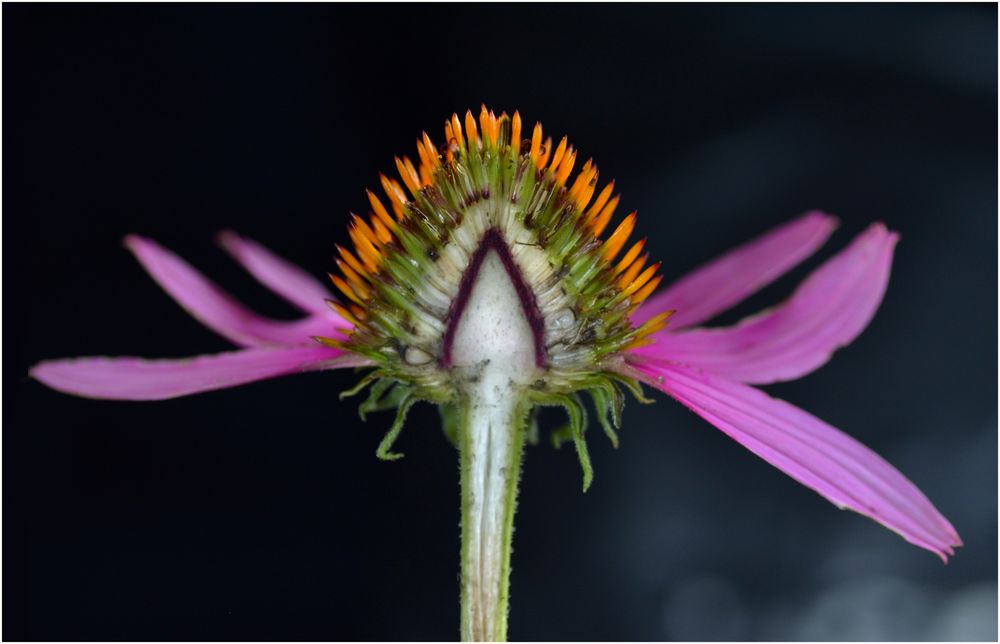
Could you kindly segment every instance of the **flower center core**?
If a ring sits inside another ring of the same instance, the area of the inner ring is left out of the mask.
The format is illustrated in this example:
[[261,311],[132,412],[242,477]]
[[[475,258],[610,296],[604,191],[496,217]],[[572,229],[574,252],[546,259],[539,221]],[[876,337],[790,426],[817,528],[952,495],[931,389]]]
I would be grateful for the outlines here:
[[404,156],[395,161],[406,189],[391,177],[380,176],[390,207],[369,191],[372,213],[367,218],[354,215],[349,230],[355,252],[339,247],[341,275],[330,276],[347,300],[330,304],[354,328],[346,339],[327,338],[320,341],[366,356],[380,368],[377,376],[420,399],[451,403],[463,396],[499,362],[515,363],[496,377],[531,389],[536,403],[544,394],[561,406],[578,390],[595,390],[618,401],[612,382],[623,351],[643,343],[665,323],[665,314],[634,326],[629,317],[659,283],[658,264],[647,265],[644,239],[626,246],[637,219],[634,211],[610,228],[619,200],[612,181],[599,188],[597,166],[588,159],[571,181],[577,153],[564,136],[555,146],[536,123],[529,140],[523,136],[520,114],[495,116],[483,107],[478,124],[469,111],[463,124],[456,114],[446,123],[445,146],[437,148],[426,133],[418,143],[419,167]]
[[546,360],[543,339],[545,320],[536,303],[534,293],[524,279],[500,231],[491,227],[484,235],[479,246],[471,258],[460,283],[458,293],[452,303],[443,340],[442,367],[471,367],[474,363],[493,360],[505,360],[545,368]]

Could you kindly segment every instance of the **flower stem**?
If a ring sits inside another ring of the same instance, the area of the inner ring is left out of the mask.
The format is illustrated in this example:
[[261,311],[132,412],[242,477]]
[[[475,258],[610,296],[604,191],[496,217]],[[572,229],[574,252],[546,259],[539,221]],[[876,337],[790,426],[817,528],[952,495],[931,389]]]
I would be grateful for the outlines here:
[[468,391],[462,405],[459,432],[461,479],[462,544],[461,549],[461,636],[463,641],[506,641],[510,562],[513,525],[525,436],[526,420],[530,405],[525,398],[516,395],[509,383],[486,376]]

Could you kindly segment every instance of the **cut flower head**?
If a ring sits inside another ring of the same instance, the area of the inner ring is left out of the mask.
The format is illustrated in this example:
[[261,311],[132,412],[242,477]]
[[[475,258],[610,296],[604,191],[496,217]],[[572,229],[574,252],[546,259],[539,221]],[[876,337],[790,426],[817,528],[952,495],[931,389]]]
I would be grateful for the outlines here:
[[[615,220],[619,199],[613,182],[602,183],[593,161],[577,164],[578,154],[565,137],[554,144],[538,124],[525,128],[518,113],[497,116],[485,109],[447,120],[440,148],[425,132],[417,142],[418,162],[396,158],[399,180],[382,175],[383,199],[369,191],[370,216],[352,216],[349,230],[354,249],[337,247],[339,274],[331,275],[339,300],[308,273],[232,231],[219,235],[220,244],[259,281],[302,311],[304,317],[292,322],[267,319],[248,310],[174,254],[148,239],[130,235],[125,243],[152,277],[193,316],[240,348],[231,352],[180,360],[94,357],[40,362],[31,376],[55,389],[80,396],[128,400],[166,399],[306,371],[363,367],[371,369],[353,393],[370,386],[361,412],[396,409],[396,419],[377,452],[384,459],[399,456],[390,450],[413,403],[426,400],[440,406],[448,438],[461,446],[460,417],[470,409],[498,409],[508,401],[527,417],[538,406],[562,406],[572,421],[553,440],[573,440],[589,485],[591,473],[584,435],[585,414],[580,394],[591,396],[601,425],[614,443],[627,390],[643,400],[641,382],[666,393],[757,455],[839,506],[869,517],[946,560],[962,542],[952,526],[908,479],[862,444],[806,412],[751,386],[795,379],[816,370],[864,329],[879,306],[887,285],[897,235],[878,222],[859,234],[845,249],[813,271],[784,303],[727,328],[698,326],[766,286],[816,251],[837,226],[834,217],[812,211],[751,241],[660,289],[659,264],[650,260],[645,240],[630,240],[637,220],[634,212]],[[528,422],[527,440],[538,437]]]

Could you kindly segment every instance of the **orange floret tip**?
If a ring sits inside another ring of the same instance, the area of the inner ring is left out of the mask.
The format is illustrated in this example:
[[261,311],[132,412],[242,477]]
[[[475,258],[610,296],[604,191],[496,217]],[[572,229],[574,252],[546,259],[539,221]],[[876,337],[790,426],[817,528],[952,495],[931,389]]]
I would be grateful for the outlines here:
[[405,205],[407,201],[405,194],[397,182],[383,174],[380,173],[380,182],[389,199],[397,220],[401,220],[405,215]]
[[541,123],[536,123],[533,130],[529,155],[530,160],[538,167],[541,167],[541,163],[539,163],[542,139],[542,127]]
[[492,111],[488,111],[485,104],[481,105],[480,119],[480,125],[483,135],[484,142],[488,143],[492,147],[496,147],[498,134],[497,129],[498,122],[496,117]]
[[597,177],[596,169],[592,172],[592,177],[577,194],[575,200],[575,204],[582,213],[590,201],[596,189]]
[[376,217],[390,230],[394,230],[396,223],[389,214],[381,202],[371,190],[366,190],[369,202]]
[[365,299],[368,295],[368,289],[360,275],[353,270],[346,262],[338,259],[336,262],[341,271],[348,281],[360,295]]
[[645,265],[648,260],[648,253],[635,261],[628,267],[617,281],[618,285],[622,288],[625,288],[633,282]]
[[311,339],[327,347],[345,350],[349,350],[348,344],[343,341],[321,336],[312,336]]
[[568,142],[568,139],[565,135],[561,140],[553,155],[548,169],[553,172],[557,171],[559,165],[566,151]]
[[334,311],[347,321],[356,327],[361,326],[359,320],[345,307],[339,303],[328,300],[328,304],[330,304]]
[[376,217],[370,217],[370,224],[376,235],[379,241],[383,246],[389,243],[393,240],[393,236],[389,229]]
[[551,155],[553,150],[552,145],[552,138],[547,136],[540,150],[540,154],[538,160],[538,169],[545,169],[547,162]]
[[664,277],[662,275],[658,275],[634,294],[631,299],[633,308],[637,306],[647,299],[656,289]]
[[653,336],[666,327],[669,319],[675,311],[670,310],[658,314],[654,316],[647,321],[637,330],[635,339],[624,347],[624,349],[632,349],[651,344],[657,339]]
[[370,279],[368,272],[353,254],[338,244],[336,247],[340,255],[347,264],[357,273],[367,279]]
[[377,273],[380,257],[379,253],[372,245],[370,241],[361,234],[355,226],[348,227],[348,235],[355,244],[355,248],[367,272],[373,275]]
[[611,262],[620,251],[627,239],[633,231],[636,219],[636,212],[634,211],[623,220],[612,234],[604,243],[603,254],[606,260]]
[[347,297],[360,305],[364,303],[357,293],[351,287],[347,282],[337,275],[330,273],[329,277],[335,286]]
[[595,236],[600,236],[608,225],[620,201],[620,195],[617,195],[609,201],[593,221],[593,232]]
[[565,184],[574,166],[577,154],[574,149],[570,146],[565,156],[556,173],[555,177],[557,184],[561,186]]
[[597,170],[593,166],[593,159],[588,159],[581,169],[573,183],[569,191],[569,196],[575,200],[576,196],[593,182]]
[[623,292],[627,295],[631,295],[641,288],[653,277],[660,266],[660,262],[646,268]]
[[655,333],[663,329],[668,325],[670,317],[675,313],[675,310],[668,310],[652,317],[647,322],[643,324],[643,329],[645,332],[650,334]]
[[418,152],[418,156],[420,160],[420,164],[421,168],[429,165],[430,163],[429,157],[423,142],[421,139],[417,139],[415,144]]
[[428,165],[436,169],[441,163],[437,154],[436,149],[430,137],[426,132],[422,132],[423,141],[428,157]]
[[607,203],[614,189],[615,182],[612,180],[601,191],[589,210],[585,215],[586,219],[591,220],[597,217],[606,203]]
[[474,145],[480,147],[478,133],[475,119],[470,110],[468,110],[465,117],[465,127],[470,153]]
[[409,190],[412,196],[416,197],[420,189],[420,179],[413,165],[405,155],[402,159],[395,157],[395,161],[397,169],[404,183]]
[[518,111],[515,110],[511,124],[511,138],[510,143],[512,154],[517,155],[520,153],[522,121]]
[[351,213],[352,223],[360,233],[362,235],[369,241],[374,248],[378,251],[382,245],[375,232],[364,219],[355,214]]
[[453,113],[451,120],[451,132],[450,137],[453,137],[459,149],[463,148],[465,144],[464,142],[461,123],[457,113]]
[[635,243],[626,253],[615,267],[613,273],[616,276],[630,266],[640,254],[646,242],[646,238],[643,239]]

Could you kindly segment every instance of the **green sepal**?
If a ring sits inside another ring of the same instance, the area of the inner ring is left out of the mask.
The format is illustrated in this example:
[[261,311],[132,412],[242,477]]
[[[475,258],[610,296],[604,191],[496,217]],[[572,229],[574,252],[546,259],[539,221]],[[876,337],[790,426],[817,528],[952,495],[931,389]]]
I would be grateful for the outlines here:
[[586,420],[586,411],[577,395],[553,394],[534,395],[534,403],[549,406],[562,406],[569,418],[569,424],[553,432],[552,439],[554,447],[558,448],[566,439],[567,428],[570,439],[572,438],[583,474],[583,484],[582,488],[584,492],[588,491],[593,479],[593,470],[584,435]]
[[443,403],[438,405],[438,409],[441,416],[443,433],[452,445],[457,448],[459,447],[459,435],[461,418],[459,409],[454,403]]
[[640,403],[645,404],[651,404],[655,402],[655,400],[646,397],[644,393],[641,383],[637,380],[616,374],[612,374],[612,377],[627,388],[635,399]]
[[377,369],[365,375],[354,387],[353,387],[340,393],[338,398],[341,400],[355,396],[374,381],[378,380],[383,374]]
[[553,448],[560,449],[562,445],[574,438],[573,434],[573,430],[570,424],[566,424],[553,429],[550,435],[550,441]]
[[[613,385],[608,384],[606,389],[602,387],[592,388],[588,390],[592,398],[599,421],[605,433],[615,450],[619,447],[619,439],[616,430],[619,425],[619,415],[615,413],[615,406],[609,395],[608,390],[617,391]],[[612,416],[609,421],[609,414]]]
[[402,430],[407,414],[411,406],[420,400],[408,392],[399,403],[396,415],[392,425],[380,443],[376,451],[376,456],[381,460],[391,461],[404,457],[403,453],[395,453],[390,451]]
[[368,413],[377,412],[398,408],[402,401],[413,394],[413,388],[384,377],[373,385],[367,398],[359,407],[359,415],[364,422]]

